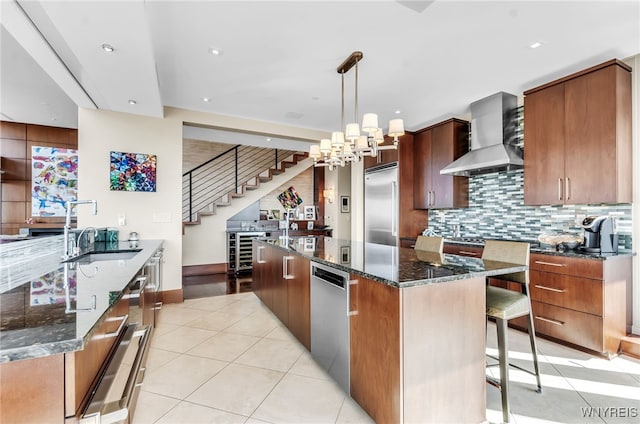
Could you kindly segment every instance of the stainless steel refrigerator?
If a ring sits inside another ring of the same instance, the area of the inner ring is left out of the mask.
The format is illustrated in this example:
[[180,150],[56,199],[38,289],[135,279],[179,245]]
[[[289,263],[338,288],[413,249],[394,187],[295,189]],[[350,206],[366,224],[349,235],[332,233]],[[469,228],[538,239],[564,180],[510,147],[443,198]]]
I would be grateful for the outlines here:
[[364,214],[365,242],[382,244],[394,246],[398,246],[398,211],[399,207],[398,178],[398,168],[397,163],[390,164],[365,170],[364,183]]

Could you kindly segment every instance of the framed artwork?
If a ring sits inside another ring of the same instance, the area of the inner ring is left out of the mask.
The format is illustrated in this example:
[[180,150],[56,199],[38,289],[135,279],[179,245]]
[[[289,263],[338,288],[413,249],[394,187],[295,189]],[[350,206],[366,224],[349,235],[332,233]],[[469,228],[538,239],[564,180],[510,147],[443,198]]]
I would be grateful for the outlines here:
[[341,213],[349,213],[350,211],[350,197],[348,196],[341,196]]
[[267,220],[268,218],[268,214],[269,214],[268,210],[260,210],[260,220]]
[[[32,174],[31,199],[31,216],[44,217],[65,216],[66,210],[66,203],[71,200],[77,200],[78,178],[78,155],[77,150],[32,146],[32,161],[31,170]],[[71,210],[74,217],[76,210]]]
[[129,153],[110,151],[110,191],[131,191],[156,192],[156,171],[157,159],[156,155],[139,153]]
[[304,209],[304,219],[306,220],[310,220],[314,221],[316,220],[315,207],[313,206],[305,206]]
[[307,252],[313,252],[315,249],[316,238],[305,238],[304,241],[304,246],[303,250]]

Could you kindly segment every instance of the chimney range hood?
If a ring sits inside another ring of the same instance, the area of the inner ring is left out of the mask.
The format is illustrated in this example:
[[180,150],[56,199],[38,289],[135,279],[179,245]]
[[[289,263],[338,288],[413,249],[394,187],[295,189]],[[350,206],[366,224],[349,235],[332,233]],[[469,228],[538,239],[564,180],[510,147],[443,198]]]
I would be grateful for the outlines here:
[[524,167],[522,149],[514,144],[516,120],[517,96],[508,93],[500,92],[475,102],[471,103],[471,150],[467,153],[441,170],[439,174],[462,176],[480,175],[505,170],[520,169]]

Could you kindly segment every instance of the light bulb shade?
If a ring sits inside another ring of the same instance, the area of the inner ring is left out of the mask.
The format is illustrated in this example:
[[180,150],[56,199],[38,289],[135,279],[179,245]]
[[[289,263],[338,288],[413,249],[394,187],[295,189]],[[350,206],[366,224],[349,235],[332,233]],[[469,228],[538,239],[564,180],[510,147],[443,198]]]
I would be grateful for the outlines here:
[[391,137],[397,137],[401,136],[405,134],[403,120],[401,119],[394,119],[389,121],[389,130],[388,135]]
[[332,134],[331,143],[333,147],[341,149],[344,144],[344,140],[345,140],[343,132],[332,132]]
[[379,145],[383,143],[384,143],[384,137],[383,132],[381,128],[377,128],[374,134],[373,139],[374,137],[374,142]]
[[350,143],[345,143],[343,147],[343,155],[346,156],[351,156],[353,153],[352,148]]
[[358,150],[359,151],[368,149],[369,145],[368,144],[367,136],[363,135],[359,137],[356,142],[356,150]]
[[351,123],[346,126],[346,132],[345,137],[346,139],[351,141],[352,142],[356,140],[360,135],[360,131],[359,126],[357,123]]
[[320,150],[323,154],[327,154],[331,152],[331,140],[327,139],[322,139],[320,143]]
[[311,145],[310,147],[309,156],[314,159],[319,159],[321,156],[320,146],[316,144],[317,145]]
[[373,113],[366,113],[363,117],[362,125],[362,129],[364,132],[368,132],[370,134],[374,133],[378,127],[378,118],[377,114]]

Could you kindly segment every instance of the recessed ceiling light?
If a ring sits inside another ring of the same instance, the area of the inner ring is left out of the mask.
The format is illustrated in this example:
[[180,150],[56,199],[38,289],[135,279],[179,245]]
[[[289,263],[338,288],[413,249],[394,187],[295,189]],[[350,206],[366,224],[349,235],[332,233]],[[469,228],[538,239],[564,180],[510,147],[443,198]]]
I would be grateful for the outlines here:
[[105,43],[106,44],[102,44],[102,49],[107,52],[113,52],[115,50],[113,46],[110,45]]
[[538,41],[537,41],[533,43],[529,46],[529,47],[533,49],[535,49],[543,45],[542,44],[542,43]]
[[401,112],[400,110],[397,110],[393,113],[398,114],[402,113]]
[[132,99],[128,100],[128,103],[131,105],[135,105],[138,103],[136,102],[138,101]]
[[210,98],[206,97],[204,97],[203,100],[205,102],[210,102]]
[[266,138],[266,141],[269,142],[273,139],[270,138]]
[[52,117],[51,120],[51,121],[55,121],[58,119],[56,117]]
[[224,54],[224,52],[222,49],[216,48],[209,48],[209,53],[215,56],[220,56]]

